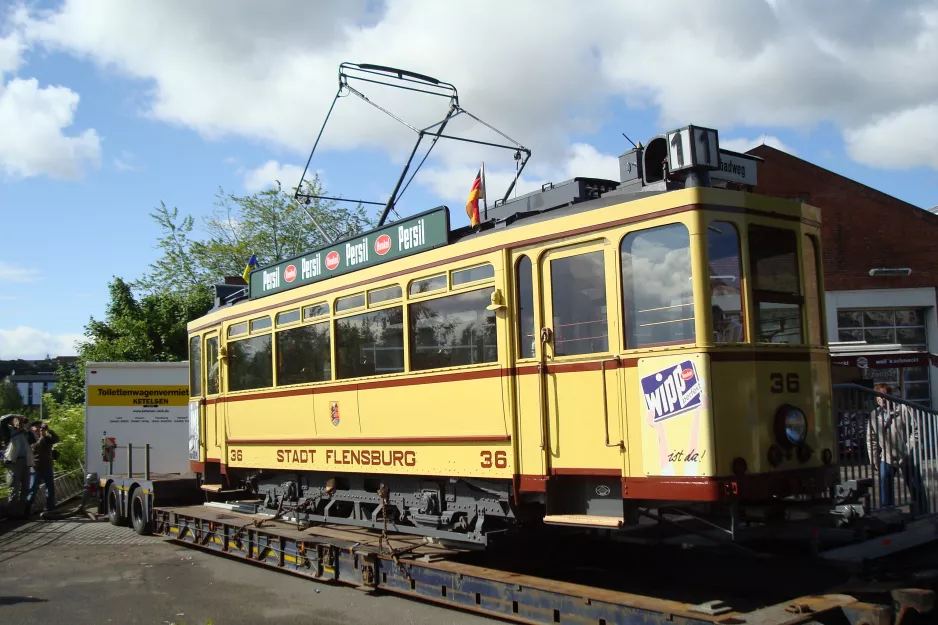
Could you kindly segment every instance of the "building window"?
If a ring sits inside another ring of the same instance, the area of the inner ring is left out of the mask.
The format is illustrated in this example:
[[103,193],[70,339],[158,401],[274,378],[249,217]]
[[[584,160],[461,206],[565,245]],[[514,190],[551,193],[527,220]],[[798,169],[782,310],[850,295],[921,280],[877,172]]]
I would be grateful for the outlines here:
[[[864,342],[868,344],[885,344],[900,345],[903,350],[927,352],[926,310],[922,308],[904,308],[902,309],[871,309],[837,310],[838,340],[842,342]],[[927,367],[908,367],[901,369],[867,369],[874,383],[884,383],[890,385],[896,394],[905,399],[930,406],[930,391]]]

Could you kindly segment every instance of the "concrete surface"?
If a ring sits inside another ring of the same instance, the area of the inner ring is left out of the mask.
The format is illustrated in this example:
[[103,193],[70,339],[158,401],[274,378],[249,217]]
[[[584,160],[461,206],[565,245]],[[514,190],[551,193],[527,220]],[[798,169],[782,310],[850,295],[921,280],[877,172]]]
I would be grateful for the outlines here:
[[370,596],[353,588],[315,582],[219,556],[175,545],[156,537],[140,537],[129,528],[116,528],[105,522],[70,516],[60,520],[0,524],[0,610],[2,625],[37,624],[55,625],[148,623],[185,625],[276,624],[304,623],[308,625],[363,624],[434,624],[475,625],[494,621],[475,615],[389,595]]

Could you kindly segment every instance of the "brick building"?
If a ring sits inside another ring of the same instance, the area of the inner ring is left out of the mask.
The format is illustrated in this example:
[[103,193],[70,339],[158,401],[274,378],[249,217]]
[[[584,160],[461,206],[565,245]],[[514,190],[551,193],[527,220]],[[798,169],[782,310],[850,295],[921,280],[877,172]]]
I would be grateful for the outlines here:
[[829,341],[848,343],[835,351],[835,381],[890,382],[905,398],[938,408],[938,364],[933,356],[930,367],[927,353],[938,354],[938,214],[910,204],[774,148],[762,144],[747,153],[760,159],[755,193],[803,200],[822,209],[822,241]]

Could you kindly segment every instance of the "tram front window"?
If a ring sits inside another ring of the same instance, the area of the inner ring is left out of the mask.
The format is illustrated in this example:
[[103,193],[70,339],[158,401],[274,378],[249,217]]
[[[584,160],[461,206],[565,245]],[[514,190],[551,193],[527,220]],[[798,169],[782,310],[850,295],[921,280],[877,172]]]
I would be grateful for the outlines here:
[[803,344],[802,309],[804,299],[801,293],[796,233],[792,230],[756,225],[751,225],[749,231],[749,248],[752,276],[756,341],[762,343],[774,343]]

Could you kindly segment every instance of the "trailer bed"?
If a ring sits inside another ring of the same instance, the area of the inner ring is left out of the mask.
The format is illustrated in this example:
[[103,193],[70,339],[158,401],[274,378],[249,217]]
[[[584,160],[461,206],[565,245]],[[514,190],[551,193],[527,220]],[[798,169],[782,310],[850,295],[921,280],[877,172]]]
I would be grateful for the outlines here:
[[[154,510],[154,531],[177,542],[239,558],[319,581],[348,584],[370,592],[385,591],[524,623],[647,623],[795,625],[801,623],[895,624],[919,611],[928,612],[934,599],[934,578],[918,575],[910,589],[904,579],[880,583],[872,593],[870,584],[852,578],[845,570],[838,576],[822,564],[808,568],[804,563],[746,557],[715,558],[704,552],[682,554],[680,549],[662,547],[657,551],[573,537],[554,548],[519,543],[493,555],[440,544],[421,537],[332,525],[305,527],[272,519],[271,515],[239,513],[223,503],[194,506],[158,507]],[[865,593],[862,601],[849,592],[854,586]]]

